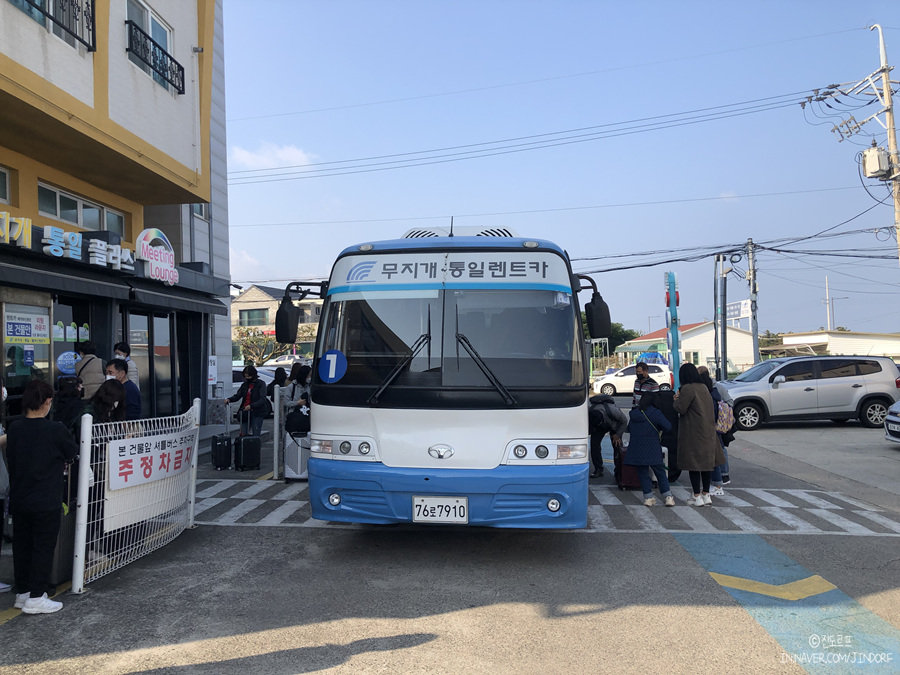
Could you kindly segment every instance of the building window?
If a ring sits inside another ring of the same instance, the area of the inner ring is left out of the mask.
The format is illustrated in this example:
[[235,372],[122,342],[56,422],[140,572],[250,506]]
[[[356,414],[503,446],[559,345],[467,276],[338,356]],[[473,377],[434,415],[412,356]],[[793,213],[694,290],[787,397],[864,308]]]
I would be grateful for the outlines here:
[[9,0],[9,2],[22,11],[42,26],[46,27],[68,44],[73,47],[79,42],[90,51],[96,51],[93,8],[94,4],[92,0]]
[[0,203],[10,204],[10,189],[9,172],[2,168],[0,168]]
[[170,85],[180,94],[184,94],[184,68],[171,56],[172,44],[172,31],[158,15],[138,0],[128,0],[126,26],[128,38],[128,58],[138,67],[153,78],[159,85],[168,90]]
[[209,205],[205,203],[196,203],[191,205],[193,216],[207,221],[209,220]]
[[116,212],[77,196],[69,194],[48,186],[38,184],[38,195],[39,213],[88,230],[107,230],[124,236],[124,216]]
[[246,327],[267,325],[269,322],[268,309],[258,309],[240,310],[239,318],[240,322],[240,326]]
[[684,351],[684,362],[689,363],[700,366],[700,351]]

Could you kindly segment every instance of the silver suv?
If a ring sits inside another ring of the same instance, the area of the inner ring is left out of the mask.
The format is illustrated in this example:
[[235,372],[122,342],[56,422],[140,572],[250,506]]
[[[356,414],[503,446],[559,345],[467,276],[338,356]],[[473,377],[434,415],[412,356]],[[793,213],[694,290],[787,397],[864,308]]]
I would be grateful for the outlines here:
[[885,357],[838,356],[780,357],[760,363],[724,384],[734,400],[734,414],[737,428],[747,431],[757,429],[762,422],[805,419],[828,419],[838,423],[857,418],[866,427],[875,428],[883,426],[888,408],[900,398],[900,372],[893,361]]

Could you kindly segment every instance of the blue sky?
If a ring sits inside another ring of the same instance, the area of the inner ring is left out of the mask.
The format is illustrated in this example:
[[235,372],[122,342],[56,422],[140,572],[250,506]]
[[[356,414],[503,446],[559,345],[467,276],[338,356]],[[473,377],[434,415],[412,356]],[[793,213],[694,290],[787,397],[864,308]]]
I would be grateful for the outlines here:
[[[852,113],[859,122],[878,109],[848,110],[850,101],[804,111],[796,102],[812,90],[863,79],[879,68],[878,35],[866,26],[881,23],[890,63],[900,63],[900,11],[892,1],[618,2],[498,0],[414,1],[386,0],[224,0],[232,281],[280,286],[290,279],[324,278],[341,249],[366,240],[395,238],[413,226],[448,225],[507,226],[526,236],[552,239],[570,253],[575,271],[596,271],[648,262],[629,253],[662,251],[649,259],[694,256],[674,249],[730,249],[752,238],[757,242],[855,230],[867,232],[784,245],[788,249],[861,250],[893,257],[876,261],[761,251],[759,258],[759,330],[803,332],[825,326],[825,275],[829,277],[837,325],[868,332],[900,332],[900,277],[891,203],[883,184],[860,180],[856,155],[873,141],[885,146],[886,132],[874,119],[854,138],[838,143],[831,126]],[[594,274],[615,321],[643,332],[664,326],[663,272],[677,272],[684,323],[712,318],[713,257],[700,260]],[[360,163],[322,164],[386,156],[389,162],[430,155],[397,155],[479,144],[524,137],[569,140],[551,147],[387,170],[360,170]],[[587,127],[608,132],[604,138],[571,143],[578,134],[548,135]],[[748,283],[736,275],[729,276],[729,300],[748,298]],[[694,124],[676,123],[676,115],[705,109],[714,119]],[[749,103],[786,105],[762,112],[726,116],[746,109]],[[744,258],[734,264],[738,274],[748,268]],[[342,175],[320,175],[329,166]]]

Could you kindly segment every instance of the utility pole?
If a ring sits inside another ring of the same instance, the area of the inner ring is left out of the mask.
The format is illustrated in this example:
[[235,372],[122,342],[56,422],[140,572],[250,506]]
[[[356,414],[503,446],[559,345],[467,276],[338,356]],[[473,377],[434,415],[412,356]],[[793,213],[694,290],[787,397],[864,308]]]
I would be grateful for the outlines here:
[[826,314],[827,318],[826,327],[828,331],[832,331],[832,323],[831,310],[832,304],[829,295],[829,290],[828,277],[826,274],[825,281],[825,290],[826,294],[824,302],[826,306]]
[[869,30],[878,30],[880,51],[880,69],[882,81],[882,93],[884,101],[885,123],[887,129],[890,164],[890,180],[892,184],[894,207],[894,224],[898,250],[898,263],[900,263],[900,157],[898,149],[892,102],[892,93],[890,77],[891,68],[887,62],[886,50],[881,26],[875,23]]
[[720,332],[721,316],[723,311],[720,307],[718,290],[719,286],[719,261],[722,256],[716,253],[714,264],[714,311],[713,315],[714,335],[715,378],[717,381],[722,379],[720,366],[721,362],[720,357],[719,330]]
[[747,251],[749,268],[748,273],[748,280],[750,288],[750,305],[751,315],[750,319],[752,340],[752,347],[754,364],[760,363],[759,340],[759,332],[757,316],[757,296],[758,292],[757,275],[755,255],[755,247],[751,237],[747,242]]

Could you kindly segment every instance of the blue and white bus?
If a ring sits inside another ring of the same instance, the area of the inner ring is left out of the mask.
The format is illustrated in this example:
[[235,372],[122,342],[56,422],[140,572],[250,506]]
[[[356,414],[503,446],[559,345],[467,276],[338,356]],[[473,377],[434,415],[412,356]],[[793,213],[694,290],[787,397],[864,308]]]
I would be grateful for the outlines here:
[[[439,230],[414,230],[398,240],[371,242],[345,249],[334,264],[330,279],[321,289],[326,299],[319,326],[311,394],[311,448],[308,470],[312,517],[323,520],[363,523],[434,523],[526,528],[578,528],[586,526],[589,475],[587,358],[578,302],[582,279],[594,289],[586,310],[593,337],[609,335],[609,311],[590,278],[573,275],[567,254],[552,242],[519,238],[506,231],[488,231],[489,236],[450,236]],[[305,284],[289,284],[276,323],[279,342],[290,342],[297,329],[291,301]]]

